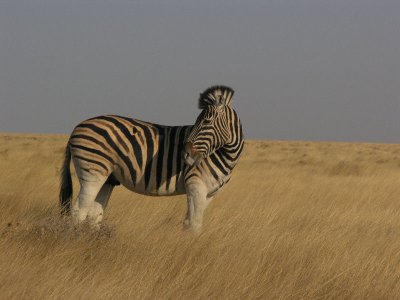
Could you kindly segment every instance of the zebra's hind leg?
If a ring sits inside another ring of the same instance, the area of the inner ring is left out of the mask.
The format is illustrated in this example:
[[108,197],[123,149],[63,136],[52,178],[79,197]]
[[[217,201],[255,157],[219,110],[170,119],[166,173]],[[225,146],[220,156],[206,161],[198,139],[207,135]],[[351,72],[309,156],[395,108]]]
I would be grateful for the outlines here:
[[86,220],[87,217],[90,217],[91,224],[93,224],[93,219],[98,219],[94,217],[103,211],[103,210],[99,204],[95,201],[105,182],[107,178],[104,178],[104,180],[88,181],[80,179],[80,183],[81,187],[78,197],[72,209],[72,216],[74,224],[78,224]]
[[92,207],[88,212],[88,218],[91,225],[95,228],[99,228],[101,222],[103,218],[104,211],[107,205],[113,189],[114,185],[108,182],[104,183],[99,192],[94,202]]
[[203,215],[206,208],[211,201],[213,197],[207,197],[207,187],[201,182],[197,181],[186,185],[187,197],[187,209],[186,218],[184,222],[184,226],[192,230],[196,233],[200,233],[203,221]]

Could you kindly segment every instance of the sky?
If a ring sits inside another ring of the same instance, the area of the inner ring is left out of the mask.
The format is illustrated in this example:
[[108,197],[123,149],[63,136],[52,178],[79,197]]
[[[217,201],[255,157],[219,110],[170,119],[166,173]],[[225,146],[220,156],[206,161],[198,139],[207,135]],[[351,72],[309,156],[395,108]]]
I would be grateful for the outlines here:
[[69,133],[81,120],[103,114],[117,114],[166,125],[192,125],[198,115],[197,102],[199,94],[211,85],[222,84],[232,87],[235,91],[233,105],[241,118],[247,139],[336,141],[400,143],[400,0],[252,0],[245,1],[221,0],[166,0],[162,1],[106,0],[0,0],[0,132],[45,133]]

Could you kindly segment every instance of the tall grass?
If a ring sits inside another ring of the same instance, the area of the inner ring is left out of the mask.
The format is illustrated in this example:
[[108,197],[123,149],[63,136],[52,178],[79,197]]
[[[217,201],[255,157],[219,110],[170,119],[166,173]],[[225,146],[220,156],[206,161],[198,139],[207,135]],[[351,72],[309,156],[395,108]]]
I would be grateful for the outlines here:
[[136,299],[233,299],[237,298],[288,299],[395,299],[400,297],[400,146],[393,145],[252,141],[247,143],[243,157],[234,173],[233,179],[215,199],[206,211],[203,231],[197,238],[181,228],[186,206],[185,197],[145,197],[130,192],[120,187],[113,194],[106,212],[106,220],[100,231],[94,232],[84,226],[77,229],[58,216],[58,173],[66,140],[66,136],[1,135],[0,139],[0,295],[1,299],[83,299],[131,298]]

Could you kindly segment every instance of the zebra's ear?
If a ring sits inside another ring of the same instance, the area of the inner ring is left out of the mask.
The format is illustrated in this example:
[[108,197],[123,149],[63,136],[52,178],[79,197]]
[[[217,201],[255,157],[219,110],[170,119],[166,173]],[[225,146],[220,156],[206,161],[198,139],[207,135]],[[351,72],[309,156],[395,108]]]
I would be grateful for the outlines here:
[[200,94],[199,101],[199,109],[203,109],[211,105],[214,106],[231,106],[232,100],[232,99],[234,92],[230,87],[222,86],[214,86],[209,88],[202,93]]

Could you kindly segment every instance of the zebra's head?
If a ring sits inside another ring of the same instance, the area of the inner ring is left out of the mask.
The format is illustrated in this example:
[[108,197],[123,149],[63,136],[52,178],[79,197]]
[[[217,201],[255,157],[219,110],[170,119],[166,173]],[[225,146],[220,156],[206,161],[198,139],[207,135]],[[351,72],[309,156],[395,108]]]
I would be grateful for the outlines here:
[[207,157],[223,146],[232,142],[232,138],[236,135],[235,132],[239,126],[235,126],[234,122],[240,122],[232,107],[231,102],[234,92],[231,88],[224,86],[214,86],[209,88],[200,94],[199,103],[199,107],[202,111],[195,123],[187,140],[183,154],[183,158],[188,165],[198,164],[203,159]]

